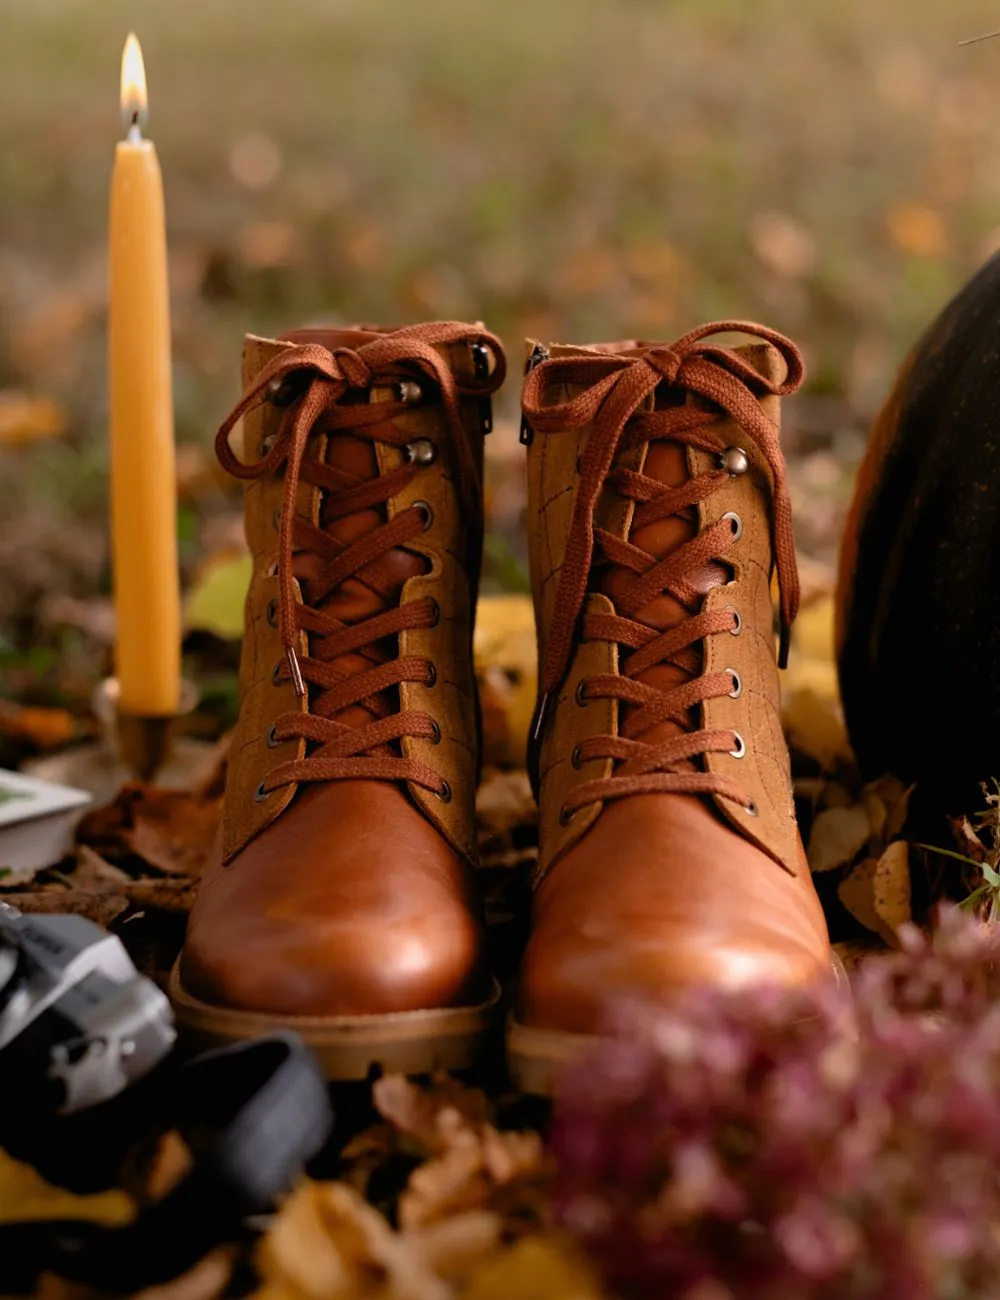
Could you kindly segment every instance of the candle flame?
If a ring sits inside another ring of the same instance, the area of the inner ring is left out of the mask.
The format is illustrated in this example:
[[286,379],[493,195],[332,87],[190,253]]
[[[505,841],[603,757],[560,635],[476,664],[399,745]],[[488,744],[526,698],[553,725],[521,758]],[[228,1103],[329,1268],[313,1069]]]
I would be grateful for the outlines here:
[[123,51],[121,70],[121,110],[124,125],[128,131],[134,130],[137,134],[145,124],[148,116],[147,93],[144,63],[140,45],[134,33],[129,33]]

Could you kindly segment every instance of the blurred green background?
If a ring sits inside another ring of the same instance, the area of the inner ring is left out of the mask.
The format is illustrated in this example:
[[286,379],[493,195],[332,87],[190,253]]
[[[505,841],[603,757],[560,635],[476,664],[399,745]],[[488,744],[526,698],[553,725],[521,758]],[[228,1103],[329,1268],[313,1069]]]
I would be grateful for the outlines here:
[[[184,580],[195,585],[240,549],[239,491],[215,471],[208,444],[238,393],[239,337],[321,320],[409,321],[437,317],[482,318],[505,339],[516,376],[524,335],[582,341],[628,335],[673,337],[704,319],[728,315],[762,319],[800,341],[811,368],[807,391],[788,405],[786,437],[806,575],[827,582],[853,474],[868,426],[906,349],[952,291],[1000,242],[1000,40],[962,49],[957,42],[1000,25],[1000,0],[602,0],[287,0],[266,5],[233,0],[3,0],[0,11],[0,689],[8,698],[75,700],[104,668],[111,631],[107,573],[104,338],[106,212],[123,38],[134,27],[144,47],[150,91],[150,128],[164,168],[171,259]],[[490,446],[488,586],[517,586],[520,575],[520,469],[514,380],[501,400],[501,425]],[[226,674],[231,659],[196,638],[193,647]]]

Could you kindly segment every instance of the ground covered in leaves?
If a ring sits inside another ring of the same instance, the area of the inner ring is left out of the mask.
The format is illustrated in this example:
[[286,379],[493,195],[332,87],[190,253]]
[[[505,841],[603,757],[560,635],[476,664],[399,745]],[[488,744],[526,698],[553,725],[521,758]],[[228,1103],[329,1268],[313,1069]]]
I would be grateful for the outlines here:
[[[237,396],[239,337],[324,319],[482,318],[506,339],[515,375],[522,338],[671,337],[712,316],[763,318],[804,344],[811,380],[786,409],[785,430],[805,598],[782,696],[803,836],[838,948],[849,967],[890,951],[908,920],[925,926],[932,902],[947,896],[992,916],[1000,888],[997,790],[950,825],[890,776],[863,785],[852,762],[837,702],[830,602],[836,549],[865,432],[906,349],[955,287],[1000,243],[1000,170],[990,134],[1000,115],[997,45],[958,51],[957,40],[998,25],[993,0],[815,0],[807,6],[722,0],[543,1],[497,9],[456,0],[285,1],[280,13],[227,0],[185,7],[159,0],[141,7],[153,126],[166,178],[175,346],[180,540],[186,603],[185,669],[201,694],[172,768],[157,788],[124,783],[90,702],[114,643],[108,562],[104,359],[106,191],[117,121],[117,60],[134,5],[12,0],[3,12],[0,137],[0,444],[0,764],[88,787],[98,796],[67,858],[32,878],[0,875],[0,895],[29,910],[80,910],[120,934],[144,972],[162,980],[176,952],[221,801],[247,570],[238,487],[219,473],[209,450],[215,426]],[[338,1159],[294,1195],[266,1232],[251,1284],[226,1248],[208,1258],[175,1294],[199,1300],[253,1284],[272,1297],[577,1297],[602,1294],[594,1267],[551,1226],[550,1163],[533,1115],[491,1074],[488,1088],[381,1080],[371,1101],[347,1106],[355,1133]],[[486,453],[487,545],[477,647],[488,761],[479,795],[481,868],[498,973],[511,977],[522,940],[538,830],[521,758],[535,690],[534,643],[524,567],[522,458],[511,383]],[[23,1165],[0,1163],[0,1219],[85,1215],[120,1223],[177,1179],[188,1157],[171,1137],[139,1180],[82,1202],[48,1186]]]

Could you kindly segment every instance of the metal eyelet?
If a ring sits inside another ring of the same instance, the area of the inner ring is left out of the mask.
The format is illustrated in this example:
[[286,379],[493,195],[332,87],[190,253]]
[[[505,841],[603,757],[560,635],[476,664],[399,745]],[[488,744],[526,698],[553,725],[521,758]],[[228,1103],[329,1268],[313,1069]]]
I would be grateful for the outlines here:
[[268,603],[266,610],[266,620],[270,627],[277,628],[278,624],[278,606],[276,601],[272,599]]
[[283,742],[278,739],[276,735],[276,724],[272,723],[266,735],[266,743],[269,748],[275,748]]
[[284,657],[275,663],[272,672],[272,684],[275,686],[280,686],[284,684],[284,680],[280,674],[285,661]]
[[742,693],[742,682],[739,674],[734,668],[726,668],[725,672],[731,676],[733,683],[733,689],[730,690],[729,697],[735,699],[739,698]]
[[422,467],[431,466],[437,459],[437,450],[433,442],[427,439],[418,439],[404,447],[405,454],[409,463]]
[[581,770],[582,764],[580,753],[581,748],[579,744],[573,748],[571,759],[571,765],[576,770]]
[[559,819],[560,825],[564,827],[568,825],[575,815],[578,810],[569,810],[565,807],[560,809]]
[[433,620],[429,626],[434,627],[438,626],[440,619],[440,607],[436,599],[430,597],[430,603],[432,608]]
[[275,407],[284,408],[290,406],[297,398],[301,390],[301,381],[294,381],[291,374],[282,377],[273,379],[268,383],[266,393],[266,400]]
[[736,748],[730,751],[731,756],[737,759],[741,759],[747,754],[747,747],[745,741],[740,732],[734,730],[733,733],[736,743]]
[[442,781],[442,790],[439,792],[434,792],[439,799],[444,803],[450,803],[452,799],[452,790],[450,784],[446,781]]
[[721,519],[730,521],[733,538],[733,540],[737,540],[742,536],[743,528],[743,523],[740,515],[732,511],[723,513]]
[[581,679],[576,688],[575,697],[577,705],[581,707],[586,707],[591,701],[583,693],[586,683],[586,679]]
[[749,459],[744,449],[737,446],[731,446],[719,453],[719,468],[728,472],[732,478],[746,473],[749,468]]
[[276,577],[278,574],[278,560],[276,559],[267,566],[265,577]]
[[759,814],[759,809],[757,803],[751,799],[744,807],[744,811],[751,817],[757,817]]
[[274,510],[272,517],[272,524],[274,531],[279,532],[281,525],[282,509],[279,507]]
[[436,721],[432,719],[432,733],[429,739],[431,744],[436,745],[440,745],[442,736],[440,727]]
[[729,631],[730,635],[734,636],[738,636],[742,633],[743,622],[742,617],[738,609],[732,605],[725,608],[732,613],[734,618],[734,626]]
[[433,688],[437,682],[437,674],[435,665],[431,662],[428,661],[429,677],[423,684],[428,688]]
[[269,791],[264,788],[266,782],[261,782],[257,787],[254,794],[255,801],[262,802],[269,797],[269,795],[274,791]]
[[410,379],[396,381],[395,388],[396,399],[407,405],[414,405],[419,403],[424,395],[422,386],[418,381]]
[[411,508],[421,514],[423,521],[423,531],[427,531],[432,525],[434,520],[434,516],[432,508],[426,501],[419,500],[412,503]]

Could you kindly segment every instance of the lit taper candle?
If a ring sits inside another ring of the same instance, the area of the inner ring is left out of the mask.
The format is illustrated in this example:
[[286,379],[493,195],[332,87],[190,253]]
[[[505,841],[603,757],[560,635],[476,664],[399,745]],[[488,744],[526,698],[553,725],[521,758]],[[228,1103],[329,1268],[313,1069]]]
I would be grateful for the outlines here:
[[146,80],[140,45],[130,33],[122,56],[121,105],[126,137],[117,146],[111,187],[109,263],[109,407],[114,587],[117,622],[116,662],[119,713],[138,718],[165,718],[177,714],[180,694],[180,603],[177,546],[177,519],[167,259],[162,179],[155,148],[142,134],[147,118]]

